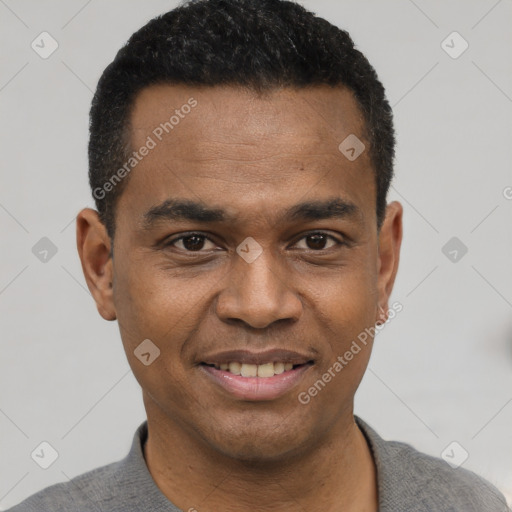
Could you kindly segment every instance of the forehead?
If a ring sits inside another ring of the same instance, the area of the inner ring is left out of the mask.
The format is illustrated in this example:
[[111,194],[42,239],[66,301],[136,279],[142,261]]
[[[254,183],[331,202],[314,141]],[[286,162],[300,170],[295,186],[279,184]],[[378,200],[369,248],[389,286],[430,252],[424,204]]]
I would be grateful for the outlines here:
[[[153,132],[163,125],[167,126],[167,131],[162,126],[164,143],[174,145],[176,151],[184,142],[188,142],[191,131],[206,144],[203,151],[208,152],[209,144],[217,142],[236,143],[256,143],[263,140],[267,149],[271,150],[270,139],[277,135],[276,143],[285,143],[301,140],[304,144],[325,146],[332,150],[332,142],[338,142],[333,149],[338,147],[340,137],[355,133],[363,135],[365,126],[363,117],[350,90],[338,87],[318,86],[299,89],[286,88],[259,94],[245,88],[229,86],[215,87],[189,87],[181,85],[155,85],[142,90],[136,97],[131,115],[132,142],[136,146],[144,141],[144,136]],[[242,151],[241,147],[234,147],[234,151]],[[199,156],[203,153],[198,146]],[[265,150],[259,146],[258,151]]]
[[283,205],[294,196],[309,199],[340,194],[353,202],[374,204],[374,176],[367,150],[354,161],[347,160],[338,147],[347,137],[355,135],[369,148],[365,135],[364,119],[351,92],[347,89],[321,86],[298,89],[285,88],[261,95],[247,89],[232,87],[191,87],[179,85],[157,85],[141,90],[134,103],[130,120],[132,149],[136,151],[145,146],[153,147],[134,169],[121,199],[141,211],[177,195],[211,204],[233,206],[232,212],[236,214],[236,205],[243,204],[255,211],[262,201],[270,204],[273,199]]

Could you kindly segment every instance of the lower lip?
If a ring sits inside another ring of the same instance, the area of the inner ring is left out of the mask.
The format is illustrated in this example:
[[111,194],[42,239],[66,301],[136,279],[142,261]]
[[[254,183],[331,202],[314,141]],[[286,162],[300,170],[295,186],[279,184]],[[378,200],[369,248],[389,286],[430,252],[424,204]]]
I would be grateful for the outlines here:
[[273,400],[283,395],[296,386],[305,373],[313,364],[305,364],[271,377],[244,377],[211,366],[203,365],[199,367],[218,384],[233,396],[240,399],[254,401],[264,401]]

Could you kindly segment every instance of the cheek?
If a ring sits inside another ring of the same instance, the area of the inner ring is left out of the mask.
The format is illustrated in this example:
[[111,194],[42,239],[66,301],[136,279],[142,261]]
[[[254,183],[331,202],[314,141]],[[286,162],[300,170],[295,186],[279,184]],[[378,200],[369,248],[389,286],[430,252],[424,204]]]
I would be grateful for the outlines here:
[[190,307],[186,304],[183,296],[165,280],[142,266],[129,265],[124,262],[124,267],[119,266],[114,295],[119,326],[123,345],[131,368],[136,379],[151,401],[165,409],[165,403],[174,403],[176,407],[186,410],[194,401],[186,385],[186,370],[182,364],[181,353],[182,347],[189,335],[192,325],[186,314]]
[[[182,404],[189,395],[183,385],[187,378],[187,369],[183,357],[184,348],[205,312],[202,306],[208,288],[206,283],[198,283],[191,287],[190,281],[170,277],[168,273],[142,262],[125,259],[119,262],[115,270],[116,278],[114,297],[122,341],[128,359],[136,378],[144,389],[153,396],[154,401],[162,393],[174,402]],[[150,357],[142,355],[149,353]]]
[[377,305],[377,278],[373,263],[362,258],[357,263],[349,267],[341,269],[338,276],[323,285],[320,297],[322,313],[338,326],[336,332],[351,334],[357,334],[354,330],[359,330],[374,324]]
[[200,306],[201,290],[202,286],[193,286],[184,280],[174,279],[160,269],[138,260],[126,260],[121,262],[115,270],[116,280],[114,291],[115,306],[120,325],[125,326],[138,337],[149,338],[166,345],[169,338],[180,338],[180,332],[185,330],[190,318],[194,313],[193,304]]
[[318,297],[317,310],[320,323],[319,328],[323,330],[325,336],[329,341],[329,348],[320,370],[321,374],[330,373],[325,377],[330,381],[328,395],[337,402],[337,397],[342,396],[348,397],[355,392],[365,372],[371,353],[377,308],[376,275],[372,268],[372,262],[368,259],[361,258],[358,264],[340,271],[339,276],[326,283]]
[[[315,382],[310,384],[321,388],[322,398],[317,402],[317,407],[326,407],[332,410],[334,414],[340,414],[340,404],[346,404],[351,403],[366,370],[370,357],[373,344],[373,332],[375,313],[376,309],[374,295],[367,286],[362,286],[361,281],[341,280],[339,284],[343,287],[342,291],[332,290],[325,294],[322,318],[325,314],[325,320],[320,319],[325,336],[329,341],[329,347],[315,377]],[[310,392],[315,393],[315,389],[309,388]],[[319,383],[319,380],[326,384]]]

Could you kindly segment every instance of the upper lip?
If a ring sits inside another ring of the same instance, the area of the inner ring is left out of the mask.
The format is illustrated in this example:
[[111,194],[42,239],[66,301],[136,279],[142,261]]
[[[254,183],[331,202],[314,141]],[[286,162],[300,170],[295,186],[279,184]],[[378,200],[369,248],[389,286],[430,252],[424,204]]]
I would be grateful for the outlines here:
[[259,365],[271,362],[291,363],[295,365],[307,363],[314,360],[312,357],[293,351],[282,349],[271,349],[260,352],[255,352],[247,350],[233,350],[220,352],[204,357],[201,361],[201,363],[220,365],[224,363],[237,362],[244,364],[252,364]]

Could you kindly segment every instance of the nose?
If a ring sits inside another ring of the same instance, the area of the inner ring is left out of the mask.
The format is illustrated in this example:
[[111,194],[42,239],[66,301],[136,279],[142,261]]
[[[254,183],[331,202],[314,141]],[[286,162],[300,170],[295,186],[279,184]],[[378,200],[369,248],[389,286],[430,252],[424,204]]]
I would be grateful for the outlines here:
[[224,321],[241,321],[253,328],[262,329],[268,327],[276,322],[285,320],[296,321],[300,318],[303,306],[299,296],[293,291],[289,275],[284,276],[282,271],[276,263],[271,261],[273,257],[265,250],[254,262],[248,263],[240,258],[234,263],[227,277],[228,283],[219,295],[216,306],[216,311],[219,318]]

